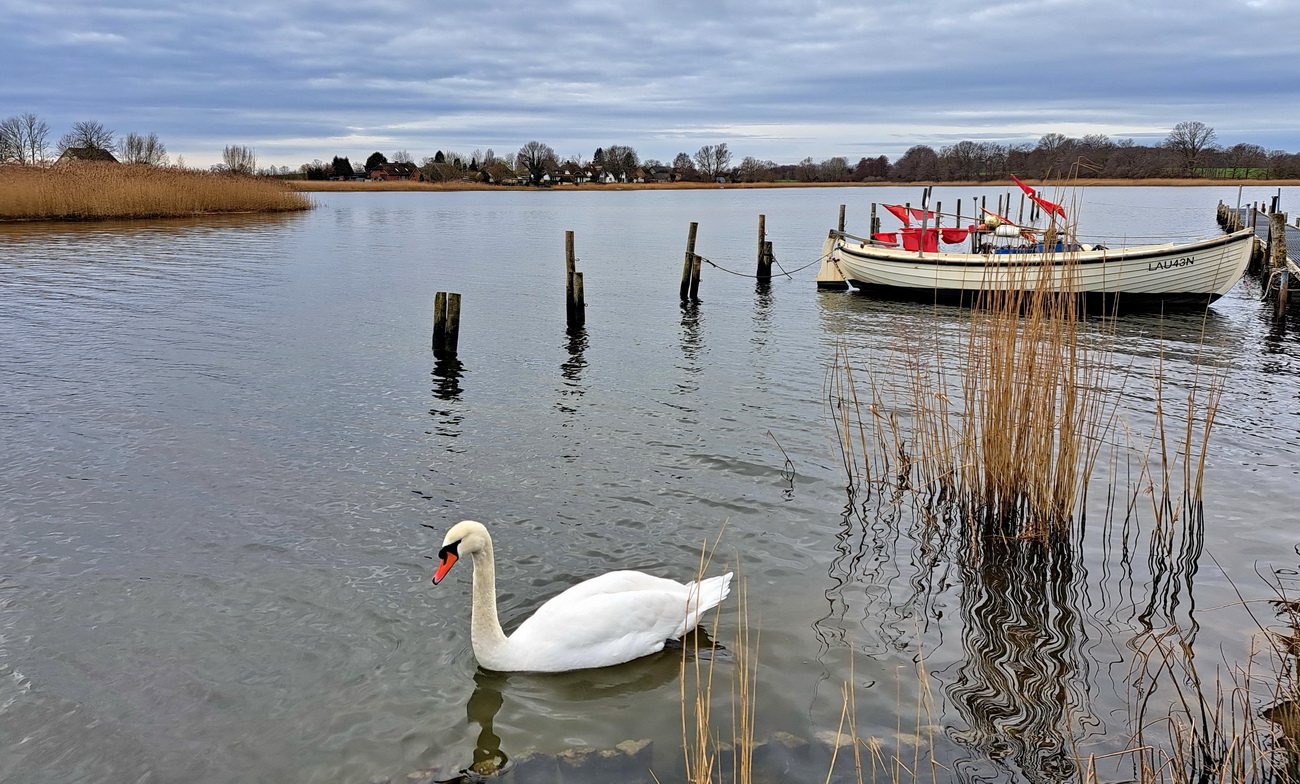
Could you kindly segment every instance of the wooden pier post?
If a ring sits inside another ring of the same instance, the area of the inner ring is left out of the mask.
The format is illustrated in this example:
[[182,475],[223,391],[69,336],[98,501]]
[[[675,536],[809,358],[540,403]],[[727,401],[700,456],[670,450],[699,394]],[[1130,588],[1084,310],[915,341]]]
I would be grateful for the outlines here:
[[758,215],[758,234],[757,257],[757,269],[760,276],[763,274],[765,251],[765,214]]
[[1286,226],[1287,218],[1286,213],[1274,212],[1269,214],[1270,223],[1269,234],[1270,263],[1272,268],[1276,269],[1285,267],[1287,258]]
[[764,241],[757,272],[757,276],[760,282],[765,282],[770,281],[772,265],[774,260],[773,245],[772,241]]
[[569,319],[568,326],[575,329],[580,328],[585,326],[585,297],[583,279],[583,272],[574,271],[572,278],[573,298],[573,317]]
[[689,289],[689,296],[692,301],[698,300],[698,291],[701,278],[703,257],[697,254],[692,254],[693,259],[692,274]]
[[689,229],[682,274],[680,289],[680,299],[684,302],[689,300],[692,296],[692,282],[694,281],[694,288],[698,291],[698,278],[696,272],[696,263],[694,250],[698,226],[698,222],[691,222]]
[[839,207],[838,230],[842,232],[845,230],[846,222],[846,205],[842,203]]
[[566,231],[565,236],[566,270],[566,321],[569,328],[582,327],[585,323],[585,300],[582,285],[581,273],[576,271],[576,261],[574,231]]
[[868,234],[870,236],[880,232],[880,227],[879,220],[877,216],[877,204],[873,202],[871,205],[870,220],[870,228]]
[[432,341],[432,350],[437,358],[454,358],[457,355],[461,309],[461,297],[460,293],[436,292],[434,303],[434,319]]

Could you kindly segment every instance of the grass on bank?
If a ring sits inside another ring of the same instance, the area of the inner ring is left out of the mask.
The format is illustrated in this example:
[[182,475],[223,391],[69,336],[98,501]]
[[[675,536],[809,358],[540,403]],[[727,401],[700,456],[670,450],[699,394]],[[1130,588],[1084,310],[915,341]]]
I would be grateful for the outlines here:
[[0,165],[0,220],[13,221],[59,220],[64,221],[182,217],[229,213],[299,211],[313,208],[310,198],[286,189],[280,181],[166,167],[89,162],[66,166],[46,167]]

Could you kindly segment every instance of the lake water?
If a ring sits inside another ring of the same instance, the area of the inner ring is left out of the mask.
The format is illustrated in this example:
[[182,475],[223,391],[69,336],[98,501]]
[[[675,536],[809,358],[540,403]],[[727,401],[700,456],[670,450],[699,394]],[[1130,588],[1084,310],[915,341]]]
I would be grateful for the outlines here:
[[[969,314],[815,291],[815,266],[758,290],[753,280],[706,265],[699,304],[684,309],[676,297],[688,222],[700,222],[697,251],[723,268],[752,273],[758,213],[786,270],[814,263],[842,202],[849,205],[848,230],[863,232],[870,202],[920,201],[919,189],[836,188],[807,190],[317,194],[318,210],[294,216],[0,228],[0,780],[28,782],[367,782],[430,766],[455,771],[484,749],[510,757],[649,737],[661,781],[681,775],[679,652],[614,668],[556,676],[478,674],[469,642],[468,564],[435,588],[428,582],[445,528],[465,517],[486,522],[495,534],[502,619],[508,629],[563,586],[617,567],[691,578],[703,543],[720,537],[712,571],[735,567],[748,595],[747,620],[738,616],[738,593],[723,607],[715,637],[727,647],[744,620],[757,637],[757,734],[812,735],[839,727],[844,683],[852,682],[858,734],[909,760],[918,744],[944,762],[937,779],[1068,780],[1073,757],[1128,749],[1141,656],[1163,632],[1176,628],[1209,682],[1245,664],[1257,626],[1238,599],[1273,599],[1271,582],[1300,567],[1293,489],[1300,463],[1299,333],[1276,329],[1249,280],[1204,314],[1127,317],[1114,326],[1120,366],[1133,368],[1121,417],[1134,433],[1153,428],[1149,367],[1161,356],[1171,402],[1194,382],[1200,347],[1231,362],[1208,453],[1203,530],[1181,531],[1162,562],[1149,499],[1104,523],[1104,494],[1089,503],[1094,526],[1062,546],[1001,550],[974,564],[871,495],[849,494],[826,391],[838,344],[866,365],[929,329],[961,335]],[[1075,194],[1085,228],[1113,237],[1213,235],[1215,201],[1237,202],[1238,188],[1091,188]],[[459,364],[438,363],[428,349],[434,292],[463,294]],[[566,333],[563,301],[564,231],[573,229],[588,302],[586,332]],[[715,718],[727,738],[733,659],[716,656]],[[936,189],[935,198],[968,211],[978,189]],[[1245,188],[1244,201],[1269,199],[1276,188]],[[1283,188],[1282,207],[1300,203],[1300,188]]]

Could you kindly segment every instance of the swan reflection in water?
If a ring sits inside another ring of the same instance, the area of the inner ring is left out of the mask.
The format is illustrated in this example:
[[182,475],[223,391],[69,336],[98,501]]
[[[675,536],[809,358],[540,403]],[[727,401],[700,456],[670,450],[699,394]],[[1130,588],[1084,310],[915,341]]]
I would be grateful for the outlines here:
[[[537,727],[545,727],[548,733],[570,737],[562,728],[568,722],[590,721],[593,716],[617,716],[619,709],[631,710],[639,695],[675,684],[681,673],[683,659],[727,657],[727,651],[711,639],[705,630],[697,628],[694,632],[657,654],[616,666],[559,673],[502,673],[477,668],[474,677],[475,687],[466,704],[467,722],[479,727],[471,763],[463,772],[469,779],[497,773],[508,766],[511,755],[528,749],[513,749],[508,754],[496,726],[499,714],[506,705],[511,727],[526,736],[533,736]],[[596,710],[590,703],[607,700],[610,705]],[[608,725],[608,718],[600,722]]]

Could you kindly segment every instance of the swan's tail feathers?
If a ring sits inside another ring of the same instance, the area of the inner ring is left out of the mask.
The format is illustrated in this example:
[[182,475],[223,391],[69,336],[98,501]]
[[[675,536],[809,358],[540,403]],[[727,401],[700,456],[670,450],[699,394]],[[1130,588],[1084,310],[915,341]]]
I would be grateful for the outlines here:
[[732,571],[725,574],[689,584],[690,590],[686,630],[694,629],[700,616],[705,612],[717,606],[728,597],[731,589]]

